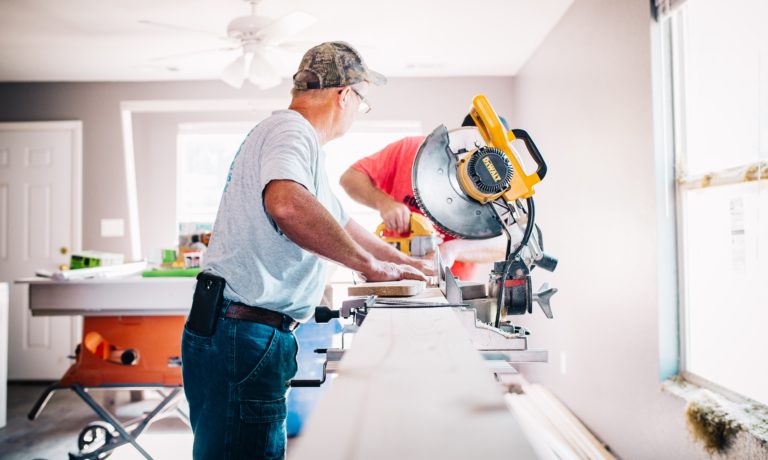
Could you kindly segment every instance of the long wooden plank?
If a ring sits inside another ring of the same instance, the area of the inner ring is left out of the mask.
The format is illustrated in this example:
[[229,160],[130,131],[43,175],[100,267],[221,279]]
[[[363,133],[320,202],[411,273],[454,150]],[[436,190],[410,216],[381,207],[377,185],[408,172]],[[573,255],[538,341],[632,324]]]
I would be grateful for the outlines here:
[[[421,308],[399,309],[388,308],[371,310],[354,341],[354,346],[342,359],[337,377],[311,417],[293,452],[287,453],[291,460],[314,459],[499,459],[503,458],[528,459],[537,458],[503,399],[501,388],[493,379],[478,353],[472,347],[463,328],[450,308]],[[417,297],[422,300],[446,300],[431,292]]]

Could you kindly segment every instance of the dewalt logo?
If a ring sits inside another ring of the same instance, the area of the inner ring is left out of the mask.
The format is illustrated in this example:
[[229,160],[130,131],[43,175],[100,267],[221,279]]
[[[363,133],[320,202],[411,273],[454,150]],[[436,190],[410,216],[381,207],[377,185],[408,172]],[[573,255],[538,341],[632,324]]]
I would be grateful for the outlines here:
[[482,160],[482,161],[492,178],[495,182],[500,182],[501,178],[491,160],[488,156],[485,156]]

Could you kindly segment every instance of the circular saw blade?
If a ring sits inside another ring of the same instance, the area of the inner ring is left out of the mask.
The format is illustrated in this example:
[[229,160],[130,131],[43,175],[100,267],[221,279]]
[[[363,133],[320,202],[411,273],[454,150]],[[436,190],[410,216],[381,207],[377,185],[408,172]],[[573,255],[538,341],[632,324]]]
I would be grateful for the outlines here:
[[457,155],[485,145],[484,141],[477,128],[468,127],[450,131],[443,125],[439,125],[425,140],[420,147],[415,159],[412,172],[414,194],[419,207],[440,230],[453,236],[468,239],[486,239],[502,235],[502,226],[491,204],[484,205],[468,196],[461,188],[457,176]]

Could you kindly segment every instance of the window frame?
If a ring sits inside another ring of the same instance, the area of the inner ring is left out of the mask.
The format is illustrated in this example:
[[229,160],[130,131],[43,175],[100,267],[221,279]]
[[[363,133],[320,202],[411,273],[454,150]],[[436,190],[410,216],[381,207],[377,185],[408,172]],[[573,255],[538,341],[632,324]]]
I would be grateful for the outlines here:
[[[670,142],[674,157],[675,227],[677,271],[677,298],[679,349],[679,365],[678,374],[685,380],[702,388],[708,389],[733,401],[744,403],[755,401],[750,398],[699,375],[689,369],[689,353],[691,346],[688,328],[692,312],[688,302],[689,295],[686,269],[687,249],[686,244],[685,191],[749,182],[727,173],[754,167],[755,163],[734,167],[723,168],[704,173],[688,174],[686,170],[688,151],[686,140],[687,123],[686,116],[686,88],[685,84],[686,62],[684,37],[686,30],[685,8],[673,13],[662,26],[662,32],[667,49],[662,52],[669,53],[669,67],[664,76],[670,86],[671,97],[665,108],[671,116],[672,133]],[[758,159],[756,166],[766,162]],[[756,180],[761,180],[759,168]]]
[[[176,169],[175,173],[176,179],[175,195],[176,230],[178,239],[179,228],[179,224],[184,223],[197,222],[201,222],[200,219],[182,219],[191,215],[183,215],[180,206],[179,198],[183,191],[180,179],[180,173],[185,161],[183,149],[182,136],[189,135],[237,135],[241,142],[252,128],[261,121],[231,120],[233,121],[211,122],[185,122],[177,124],[176,141]],[[237,150],[232,152],[232,157],[235,157]],[[214,212],[211,226],[216,217]],[[220,189],[219,198],[221,193]]]

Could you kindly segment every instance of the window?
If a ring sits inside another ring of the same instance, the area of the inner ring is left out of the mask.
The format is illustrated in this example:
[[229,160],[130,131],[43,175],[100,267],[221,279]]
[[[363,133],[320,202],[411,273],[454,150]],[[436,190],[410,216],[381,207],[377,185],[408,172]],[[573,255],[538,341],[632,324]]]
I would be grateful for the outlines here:
[[339,184],[339,178],[353,163],[380,150],[387,145],[404,137],[419,135],[421,126],[419,122],[357,122],[346,135],[327,144],[324,149],[326,153],[326,169],[333,190],[350,216],[363,226],[373,232],[381,221],[378,212],[354,201],[350,198]]
[[711,383],[768,405],[768,368],[765,353],[768,348],[768,291],[765,286],[768,281],[768,31],[763,25],[768,19],[768,3],[763,0],[740,0],[729,2],[714,0],[688,0],[672,17],[673,79],[678,210],[678,247],[680,252],[681,282],[682,365],[685,376]]
[[[419,135],[421,131],[421,125],[417,122],[365,122],[361,121],[356,123],[346,135],[327,144],[324,149],[326,153],[326,169],[334,194],[338,197],[348,214],[363,227],[373,232],[382,221],[378,212],[352,200],[341,187],[338,181],[341,175],[356,161],[377,152],[388,144],[407,136]],[[331,282],[349,282],[353,279],[350,270],[340,267],[333,272]]]
[[179,125],[177,144],[177,218],[178,228],[192,224],[210,224],[214,222],[230,165],[243,140],[255,123],[188,123]]
[[[238,149],[254,123],[191,123],[180,125],[178,136],[177,191],[177,227],[182,234],[206,230],[214,222],[230,165]],[[381,221],[378,212],[353,201],[339,185],[338,180],[343,172],[357,160],[376,152],[388,144],[403,137],[416,135],[421,132],[421,123],[412,121],[358,121],[346,135],[327,144],[324,148],[326,155],[326,169],[333,191],[351,217],[372,233]],[[349,270],[339,269],[333,273],[333,281],[349,282],[353,278]]]

